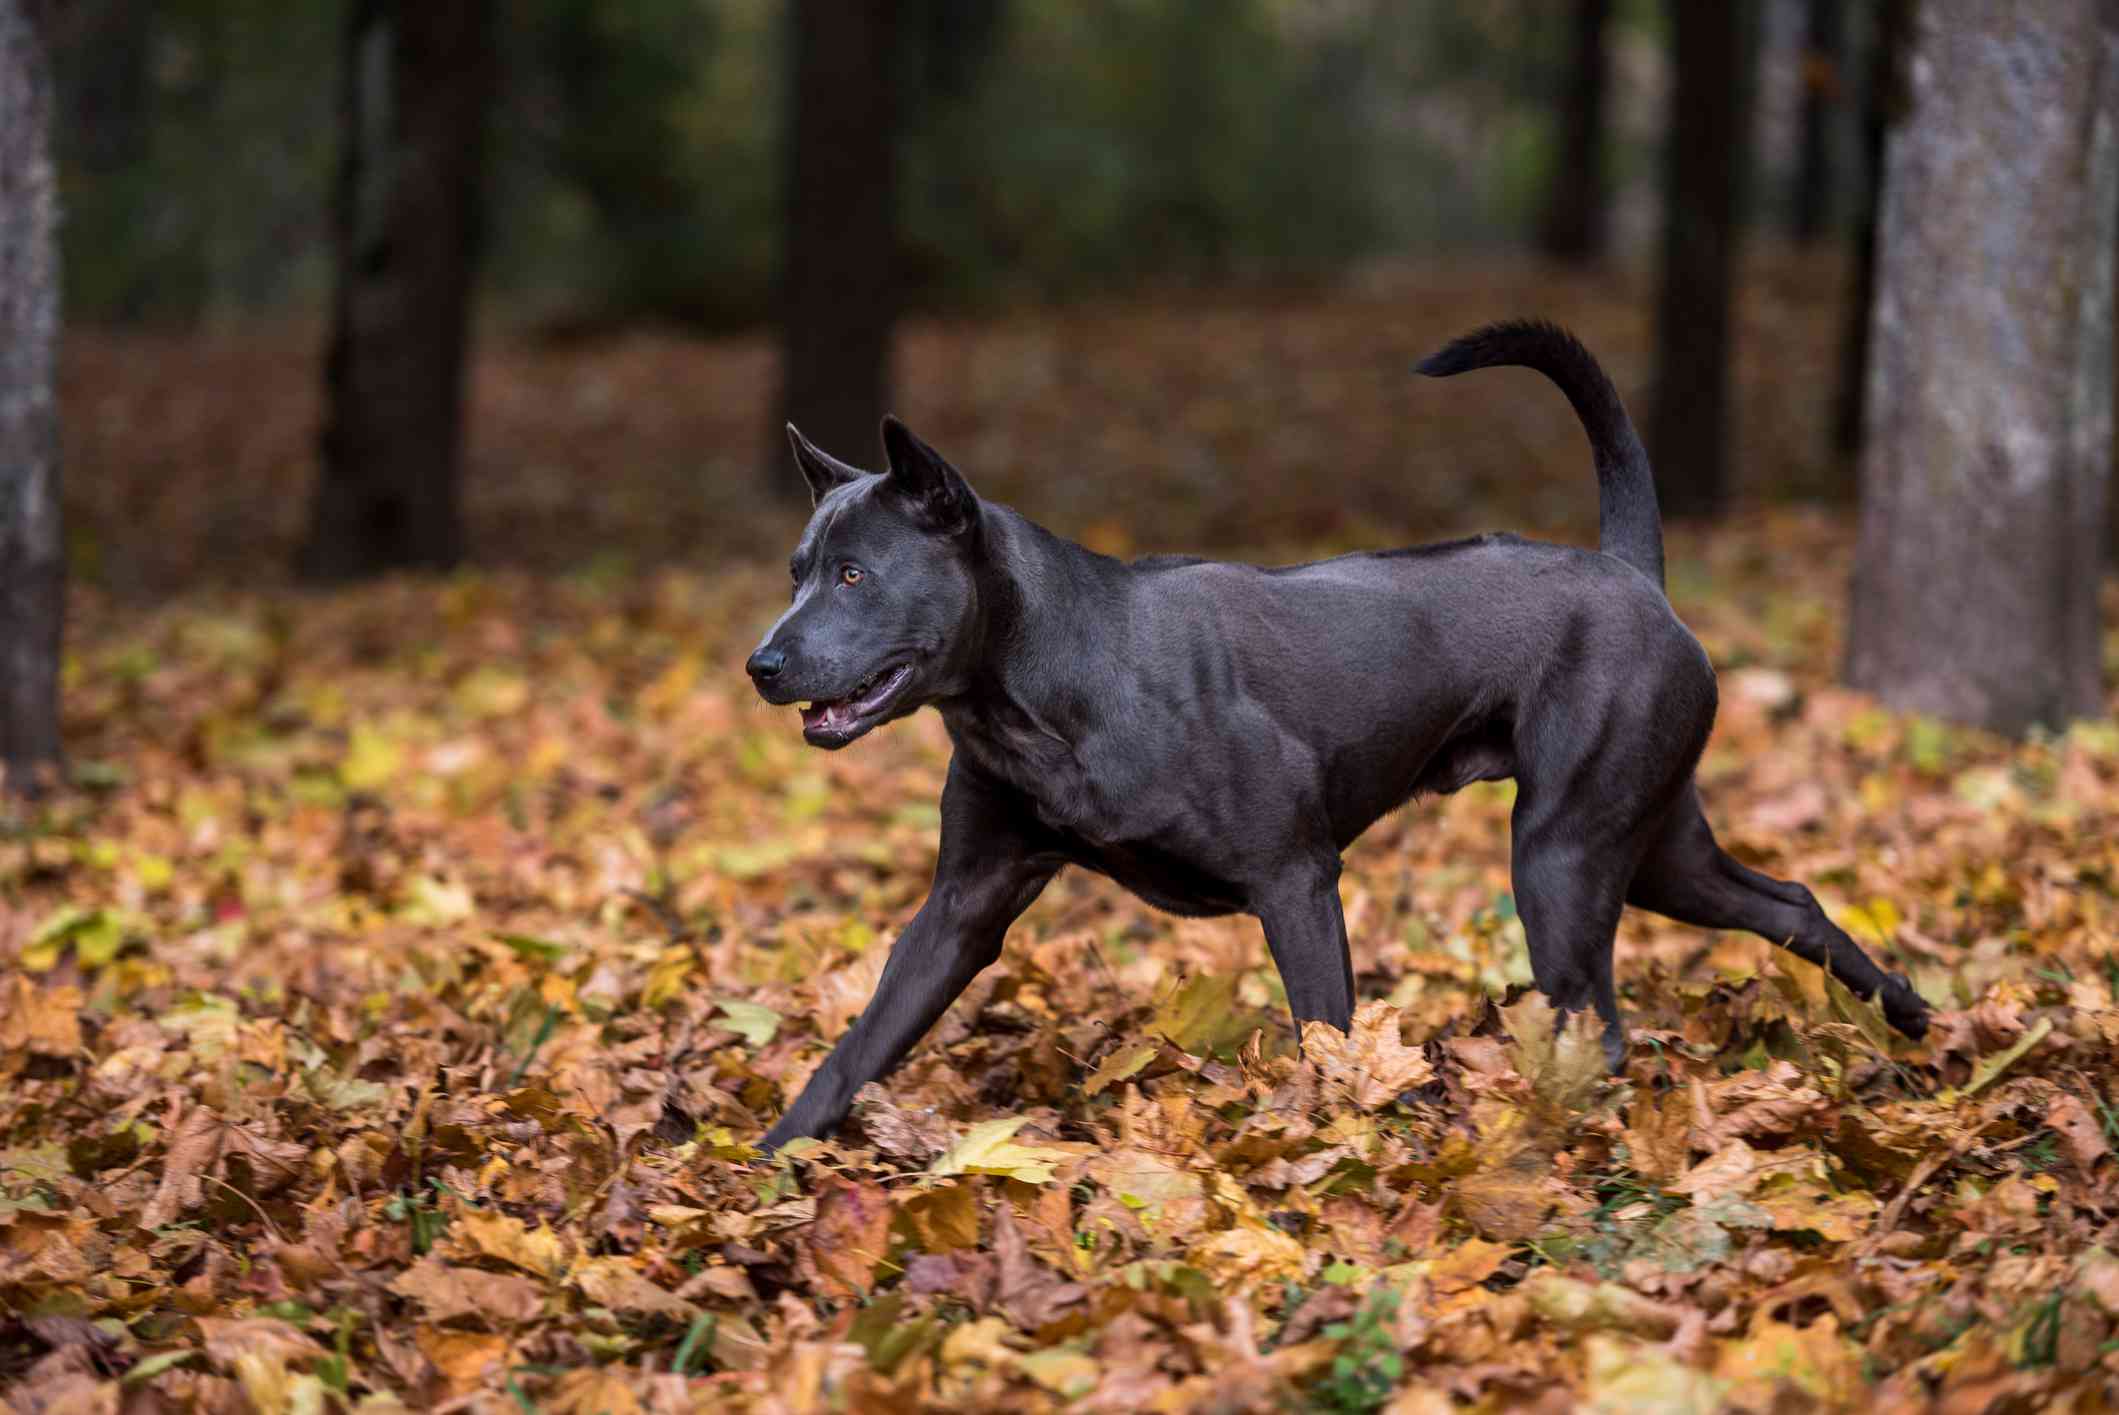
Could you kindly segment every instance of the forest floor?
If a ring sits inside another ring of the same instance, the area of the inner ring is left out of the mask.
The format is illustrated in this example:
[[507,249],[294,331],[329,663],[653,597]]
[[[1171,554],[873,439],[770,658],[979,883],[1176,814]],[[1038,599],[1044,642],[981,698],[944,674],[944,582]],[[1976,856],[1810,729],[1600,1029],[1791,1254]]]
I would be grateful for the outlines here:
[[[1363,1006],[1352,1037],[1301,1062],[1254,922],[1173,920],[1078,872],[1062,876],[1014,930],[1007,952],[835,1140],[764,1161],[748,1148],[858,1011],[930,875],[946,739],[930,713],[827,755],[751,694],[739,662],[785,596],[778,558],[797,522],[709,447],[759,444],[763,349],[641,337],[594,349],[500,349],[481,364],[471,503],[483,569],[323,593],[285,593],[269,567],[292,543],[307,429],[291,353],[231,338],[165,370],[151,340],[79,339],[68,379],[83,556],[65,686],[76,786],[0,823],[0,1410],[803,1410],[893,1408],[1144,1410],[2027,1408],[2119,1379],[2119,725],[2111,718],[2017,744],[1890,713],[1836,685],[1853,532],[1845,514],[1762,503],[1760,475],[1817,466],[1830,319],[1750,302],[1745,512],[1671,537],[1673,599],[1722,672],[1722,714],[1699,778],[1724,843],[1756,867],[1812,884],[1831,915],[1943,1010],[1921,1045],[1765,942],[1629,915],[1618,968],[1634,1049],[1622,1080],[1533,995],[1507,873],[1508,784],[1485,785],[1387,817],[1349,852],[1342,888]],[[1105,544],[1334,547],[1497,524],[1584,533],[1594,502],[1578,431],[1559,397],[1515,372],[1416,387],[1404,366],[1449,331],[1520,305],[1512,274],[1222,312],[1173,305],[912,333],[905,379],[912,418],[992,492]],[[1646,352],[1625,293],[1543,280],[1538,307],[1580,326],[1636,396]],[[608,476],[585,421],[607,418]],[[627,554],[580,556],[589,531]]]

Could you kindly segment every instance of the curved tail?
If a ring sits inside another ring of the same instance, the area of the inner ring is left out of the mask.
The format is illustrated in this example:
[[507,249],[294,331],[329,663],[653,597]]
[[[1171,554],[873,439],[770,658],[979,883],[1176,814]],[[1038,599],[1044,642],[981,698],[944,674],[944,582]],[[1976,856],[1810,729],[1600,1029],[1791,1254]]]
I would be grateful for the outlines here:
[[1592,355],[1571,333],[1547,321],[1521,320],[1490,324],[1455,340],[1417,365],[1419,374],[1443,378],[1479,368],[1520,365],[1545,374],[1565,394],[1580,418],[1591,444],[1599,489],[1601,550],[1637,568],[1660,586],[1664,583],[1662,536],[1653,475],[1646,452],[1612,383]]

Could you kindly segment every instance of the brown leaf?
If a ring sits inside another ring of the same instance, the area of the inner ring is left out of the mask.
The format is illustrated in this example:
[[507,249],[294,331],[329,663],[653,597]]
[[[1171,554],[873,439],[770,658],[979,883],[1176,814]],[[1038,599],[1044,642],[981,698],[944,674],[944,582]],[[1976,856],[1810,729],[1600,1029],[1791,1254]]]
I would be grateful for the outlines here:
[[2055,1094],[2047,1109],[2046,1124],[2061,1136],[2077,1168],[2087,1177],[2094,1175],[2097,1161],[2109,1153],[2109,1147],[2102,1128],[2083,1101],[2068,1092]]
[[911,1229],[919,1247],[930,1253],[941,1253],[956,1249],[976,1247],[979,1241],[980,1219],[977,1190],[971,1181],[941,1184],[933,1189],[905,1197],[897,1207]]
[[428,1319],[441,1324],[459,1318],[475,1319],[493,1327],[529,1322],[543,1310],[541,1287],[524,1277],[449,1265],[430,1255],[399,1275],[389,1284],[392,1291],[423,1304]]
[[838,1181],[823,1189],[818,1195],[815,1221],[808,1233],[805,1246],[825,1291],[842,1298],[863,1296],[874,1287],[876,1271],[885,1254],[893,1211],[891,1200],[882,1186],[869,1181],[849,1182]]
[[1087,1288],[1056,1276],[1032,1257],[1009,1204],[1004,1201],[996,1209],[993,1230],[993,1250],[997,1265],[994,1302],[1019,1328],[1034,1332],[1050,1324],[1068,1307],[1084,1299]]
[[1517,1045],[1517,1068],[1530,1083],[1547,1119],[1562,1122],[1578,1119],[1609,1076],[1602,1048],[1602,1027],[1592,1012],[1585,1010],[1568,1015],[1564,1021],[1541,992],[1530,991],[1509,1007],[1499,1009],[1503,1025]]
[[308,1360],[325,1354],[323,1347],[291,1323],[277,1318],[226,1318],[204,1316],[196,1318],[209,1360],[223,1369],[233,1372],[238,1360],[247,1355],[266,1355],[281,1363]]
[[498,1384],[498,1378],[508,1361],[509,1339],[502,1335],[452,1331],[422,1324],[414,1332],[414,1341],[420,1352],[439,1374],[449,1390],[456,1395],[468,1394],[484,1387]]
[[948,1149],[956,1140],[956,1131],[945,1118],[930,1110],[910,1110],[896,1105],[885,1087],[871,1082],[856,1095],[855,1117],[863,1132],[885,1154],[924,1165]]
[[1400,1010],[1384,1002],[1370,1001],[1355,1011],[1350,1032],[1342,1033],[1327,1024],[1313,1023],[1303,1029],[1303,1055],[1315,1065],[1330,1094],[1347,1097],[1357,1106],[1372,1109],[1389,1103],[1404,1091],[1423,1085],[1433,1077],[1432,1067],[1421,1049],[1403,1046],[1399,1031]]
[[681,1324],[691,1321],[700,1311],[695,1304],[663,1288],[641,1273],[630,1259],[619,1256],[584,1258],[571,1269],[568,1278],[592,1302],[615,1311],[660,1316]]
[[186,1112],[176,1132],[170,1137],[163,1161],[160,1186],[140,1216],[140,1227],[150,1229],[162,1228],[202,1201],[202,1177],[219,1161],[226,1131],[218,1119],[203,1106],[195,1106]]
[[55,1057],[72,1057],[82,1049],[79,1021],[84,999],[79,988],[71,986],[39,987],[25,973],[13,972],[0,986],[0,1057],[13,1050]]

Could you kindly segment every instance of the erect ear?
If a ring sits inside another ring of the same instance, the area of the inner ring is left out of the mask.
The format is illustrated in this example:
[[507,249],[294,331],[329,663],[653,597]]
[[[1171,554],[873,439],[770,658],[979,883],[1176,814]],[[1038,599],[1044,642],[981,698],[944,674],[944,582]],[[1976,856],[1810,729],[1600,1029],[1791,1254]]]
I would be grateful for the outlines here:
[[862,477],[865,473],[828,455],[805,438],[790,421],[786,428],[795,459],[811,492],[813,506],[832,490]]
[[961,474],[933,449],[917,437],[897,417],[886,415],[881,426],[892,487],[910,503],[918,517],[936,531],[953,532],[966,528],[977,518],[977,497]]

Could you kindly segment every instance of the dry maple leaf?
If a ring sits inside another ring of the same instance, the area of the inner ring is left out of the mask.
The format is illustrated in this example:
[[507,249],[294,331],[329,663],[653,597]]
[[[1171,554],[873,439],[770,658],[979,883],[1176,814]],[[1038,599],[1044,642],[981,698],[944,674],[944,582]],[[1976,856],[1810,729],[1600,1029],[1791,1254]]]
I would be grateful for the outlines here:
[[389,1285],[391,1291],[421,1303],[429,1319],[439,1323],[468,1317],[495,1326],[508,1326],[530,1321],[543,1309],[543,1294],[538,1285],[523,1277],[449,1265],[430,1255],[398,1275]]
[[450,1227],[450,1240],[456,1251],[465,1256],[498,1259],[540,1278],[556,1278],[566,1270],[569,1246],[561,1236],[542,1224],[533,1230],[514,1216],[488,1210],[467,1210],[459,1214]]
[[1421,1048],[1405,1046],[1400,1039],[1400,1010],[1378,999],[1364,1004],[1354,1014],[1350,1031],[1343,1033],[1326,1024],[1313,1023],[1303,1027],[1303,1053],[1333,1093],[1345,1096],[1356,1105],[1369,1110],[1385,1105],[1405,1091],[1425,1084],[1433,1078],[1433,1068]]

